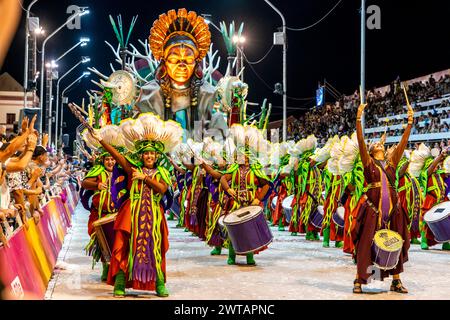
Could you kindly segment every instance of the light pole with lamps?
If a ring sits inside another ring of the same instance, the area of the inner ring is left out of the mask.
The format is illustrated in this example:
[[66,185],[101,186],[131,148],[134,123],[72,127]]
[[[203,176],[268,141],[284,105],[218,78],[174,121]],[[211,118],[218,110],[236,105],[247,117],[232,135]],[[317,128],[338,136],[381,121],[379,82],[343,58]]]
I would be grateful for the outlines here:
[[[31,7],[39,0],[33,0],[28,7],[26,12],[25,29],[25,51],[24,72],[24,85],[23,83],[25,94],[25,96],[28,88],[28,66],[29,52],[28,54],[29,46],[29,31],[30,33],[29,26],[30,13]],[[26,107],[26,105],[23,106]]]
[[[50,78],[49,89],[50,95],[49,93],[48,112],[48,129],[49,139],[50,145],[52,142],[52,129],[53,107],[52,90],[53,86],[53,73],[52,73]],[[87,45],[87,43],[91,40],[88,38],[80,38],[80,41],[66,51],[59,57],[56,60],[52,61],[52,65],[53,65],[77,47],[81,45],[83,47]],[[57,68],[57,65],[54,67],[52,68]],[[56,120],[55,127],[57,123],[57,121]],[[55,135],[56,137],[56,132]]]
[[[60,110],[59,105],[59,89],[61,80],[63,79],[80,65],[80,64],[89,62],[91,58],[87,57],[82,57],[82,59],[70,69],[60,77],[59,78],[57,82],[56,91],[56,116],[55,123],[56,127],[55,134],[54,143],[56,147],[57,145],[58,140],[59,134],[58,136],[59,130],[58,131],[59,118],[59,114]],[[61,118],[62,116],[62,109],[61,111]]]
[[79,42],[72,47],[66,51],[59,57],[54,61],[57,62],[60,60],[69,53],[73,50],[79,46],[83,47],[87,45],[90,41],[90,39],[86,37],[81,37],[83,38],[80,38]]
[[42,119],[41,119],[39,128],[41,133],[43,132],[43,125],[44,121],[43,110],[44,81],[45,53],[45,46],[48,40],[49,40],[58,32],[73,20],[79,16],[82,16],[89,13],[86,7],[79,7],[79,11],[70,16],[65,23],[58,28],[45,39],[42,44],[41,53],[41,62],[40,85],[40,111]]
[[242,81],[244,81],[244,75],[243,73],[244,63],[243,44],[245,43],[246,39],[245,37],[237,35],[234,35],[232,39],[233,43],[236,45],[237,51],[236,50],[237,56],[237,60],[236,75],[240,75],[241,82]]
[[[282,34],[283,56],[283,141],[286,141],[287,137],[287,42],[286,25],[286,21],[283,15],[269,0],[264,0],[272,9],[278,13],[282,20]],[[280,44],[279,42],[275,41],[274,45],[275,44]],[[274,40],[278,40],[275,36]]]
[[60,130],[59,137],[61,140],[62,138],[62,128],[63,124],[64,108],[64,98],[65,92],[83,78],[86,77],[88,77],[91,73],[88,71],[86,71],[82,73],[82,75],[75,80],[64,89],[61,94],[61,121],[59,129]]

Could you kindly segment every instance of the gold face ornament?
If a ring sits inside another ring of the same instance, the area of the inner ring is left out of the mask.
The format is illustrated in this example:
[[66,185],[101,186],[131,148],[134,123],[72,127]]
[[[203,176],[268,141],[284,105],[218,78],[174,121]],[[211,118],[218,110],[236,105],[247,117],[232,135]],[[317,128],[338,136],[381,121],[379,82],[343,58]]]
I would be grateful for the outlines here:
[[196,60],[198,53],[188,46],[182,44],[170,47],[166,52],[165,57],[165,64],[168,76],[178,85],[183,85],[190,80],[195,68],[196,64]]

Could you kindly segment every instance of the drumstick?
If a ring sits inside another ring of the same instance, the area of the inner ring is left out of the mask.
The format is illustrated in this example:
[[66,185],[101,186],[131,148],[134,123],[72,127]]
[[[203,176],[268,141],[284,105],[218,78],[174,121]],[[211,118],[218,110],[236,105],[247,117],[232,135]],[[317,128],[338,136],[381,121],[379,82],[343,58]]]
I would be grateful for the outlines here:
[[94,132],[94,130],[90,124],[89,126],[89,124],[81,114],[79,110],[76,109],[72,103],[69,103],[68,106],[70,110],[80,122],[82,124],[88,129],[91,134],[95,133]]
[[402,83],[402,86],[406,101],[408,107],[410,107],[410,105],[408,97],[405,86],[404,87],[404,83]]

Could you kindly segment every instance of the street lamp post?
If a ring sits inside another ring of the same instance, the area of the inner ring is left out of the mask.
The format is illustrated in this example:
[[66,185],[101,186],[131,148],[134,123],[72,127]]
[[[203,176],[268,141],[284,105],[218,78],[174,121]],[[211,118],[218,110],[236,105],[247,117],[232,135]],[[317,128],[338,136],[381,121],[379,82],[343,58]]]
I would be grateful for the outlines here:
[[[28,7],[26,12],[25,29],[25,51],[24,72],[24,85],[23,83],[25,94],[25,96],[28,88],[28,66],[29,52],[28,54],[29,46],[29,31],[30,33],[29,27],[29,23],[30,13],[31,7],[39,0],[33,0]],[[26,107],[26,105],[23,106]]]
[[283,141],[286,141],[287,137],[287,42],[286,25],[286,21],[283,15],[269,0],[264,0],[272,9],[278,13],[282,20],[283,47]]
[[63,105],[64,107],[64,100],[63,102],[64,96],[66,91],[74,85],[83,78],[89,76],[90,74],[90,72],[83,72],[83,74],[66,87],[62,92],[61,97],[62,101],[61,102],[62,109],[61,107],[61,120],[59,130],[60,128],[59,138],[62,139],[62,130],[63,122],[64,110]]
[[58,66],[59,65],[56,65],[55,61],[50,62],[52,63],[47,63],[46,66],[47,70],[46,75],[46,79],[48,86],[48,108],[49,112],[48,123],[48,140],[51,146],[52,138],[52,130],[51,121],[52,113],[51,115],[52,109],[52,91],[53,81],[54,77],[53,72]]
[[[59,117],[59,93],[60,83],[62,79],[63,79],[80,65],[80,64],[89,62],[91,58],[87,57],[82,57],[82,59],[70,69],[60,77],[59,78],[57,82],[56,91],[56,113],[55,126],[56,126],[54,142],[55,146],[57,146],[58,139],[59,135],[58,136],[59,130],[58,131]],[[62,116],[62,109],[61,111],[61,118]]]
[[243,69],[244,67],[244,61],[243,44],[245,43],[246,39],[246,38],[242,36],[234,35],[232,39],[233,43],[236,45],[237,61],[236,71],[236,75],[240,75],[241,82],[242,81],[244,81]]
[[79,46],[83,47],[87,45],[88,42],[90,42],[90,39],[88,38],[82,37],[84,38],[80,38],[80,41],[72,47],[66,51],[59,57],[54,61],[57,62],[60,60],[69,53],[73,50]]
[[[50,96],[49,94],[50,99],[48,103],[49,108],[48,109],[48,129],[49,139],[50,145],[52,142],[52,127],[53,109],[53,105],[52,94],[51,94],[53,86],[53,76],[52,76],[49,81],[50,81],[49,86]],[[88,38],[81,38],[79,42],[70,48],[66,51],[59,57],[56,60],[52,61],[52,68],[57,68],[57,64],[56,66],[55,63],[62,59],[65,56],[77,47],[81,45],[81,46],[85,46],[91,40]],[[57,123],[58,123],[56,119],[55,127]],[[55,131],[55,135],[56,137],[56,133]]]
[[41,51],[41,62],[40,85],[40,111],[42,119],[41,119],[39,128],[41,133],[43,132],[43,124],[44,122],[43,109],[44,81],[45,73],[44,75],[45,59],[45,46],[48,40],[49,40],[58,32],[68,24],[74,19],[79,16],[81,17],[82,16],[90,12],[84,8],[79,8],[80,10],[69,17],[65,23],[63,24],[52,33],[43,41]]

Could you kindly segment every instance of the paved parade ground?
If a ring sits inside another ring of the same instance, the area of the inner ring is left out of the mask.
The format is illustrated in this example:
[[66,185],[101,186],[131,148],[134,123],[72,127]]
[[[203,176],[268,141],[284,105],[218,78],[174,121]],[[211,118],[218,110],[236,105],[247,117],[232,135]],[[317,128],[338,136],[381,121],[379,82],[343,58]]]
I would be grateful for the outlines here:
[[[237,256],[237,266],[226,265],[227,250],[223,250],[222,256],[210,256],[211,249],[198,239],[182,229],[175,228],[176,222],[169,220],[169,236],[170,246],[167,257],[167,285],[170,295],[167,299],[210,300],[273,299],[294,300],[357,299],[397,300],[402,299],[450,299],[450,252],[442,252],[439,245],[432,250],[424,251],[414,244],[410,250],[410,260],[405,266],[405,272],[402,277],[403,283],[410,293],[406,295],[389,292],[390,278],[383,282],[374,281],[368,286],[362,286],[368,293],[361,295],[352,294],[353,281],[356,268],[350,256],[333,247],[323,248],[321,242],[306,241],[304,235],[293,237],[287,231],[281,232],[272,226],[274,241],[267,250],[255,256],[257,266],[245,266],[245,257]],[[92,258],[85,255],[84,248],[88,241],[87,228],[88,212],[79,204],[73,219],[73,226],[66,238],[46,294],[46,299],[113,299],[112,287],[100,282],[101,262],[92,269]],[[127,290],[127,299],[161,299],[153,293]]]

